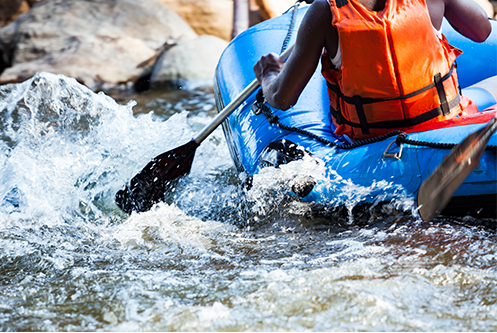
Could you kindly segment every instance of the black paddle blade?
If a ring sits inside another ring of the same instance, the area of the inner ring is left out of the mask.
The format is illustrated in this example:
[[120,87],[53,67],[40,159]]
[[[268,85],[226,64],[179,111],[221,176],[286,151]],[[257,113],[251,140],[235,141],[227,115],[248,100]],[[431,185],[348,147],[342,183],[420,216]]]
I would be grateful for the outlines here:
[[134,211],[137,212],[144,212],[149,210],[154,204],[163,200],[165,193],[174,181],[190,172],[195,152],[199,144],[193,140],[188,143],[172,150],[161,154],[156,157],[143,168],[130,182],[125,188],[117,192],[115,199],[118,206],[125,212],[129,214]]
[[491,136],[497,129],[497,118],[494,117],[485,127],[467,136],[460,144],[456,146],[444,160],[426,180],[424,181],[419,190],[417,201],[419,207],[419,214],[424,221],[430,221],[444,209],[449,202],[454,193],[464,181],[471,172],[478,166],[479,160],[486,148],[487,143]]

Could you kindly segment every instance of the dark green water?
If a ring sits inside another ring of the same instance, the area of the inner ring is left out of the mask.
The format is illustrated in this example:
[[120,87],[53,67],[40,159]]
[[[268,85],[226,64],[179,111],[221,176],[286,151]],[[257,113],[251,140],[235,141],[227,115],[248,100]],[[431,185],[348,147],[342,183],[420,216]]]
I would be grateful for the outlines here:
[[[430,331],[497,331],[497,238],[492,227],[497,221],[441,218],[432,223],[419,222],[412,214],[412,198],[402,196],[371,214],[352,216],[346,212],[336,216],[313,217],[309,206],[285,195],[289,185],[288,179],[305,171],[320,172],[304,160],[279,170],[269,168],[254,179],[254,187],[247,192],[240,188],[221,130],[217,130],[197,151],[191,174],[182,180],[166,201],[148,212],[129,216],[121,212],[114,203],[114,194],[153,157],[190,140],[216,113],[211,88],[171,92],[153,92],[133,97],[139,103],[123,105],[102,94],[97,95],[65,77],[43,74],[23,84],[0,87],[0,166],[0,331]],[[350,185],[349,209],[371,190]]]

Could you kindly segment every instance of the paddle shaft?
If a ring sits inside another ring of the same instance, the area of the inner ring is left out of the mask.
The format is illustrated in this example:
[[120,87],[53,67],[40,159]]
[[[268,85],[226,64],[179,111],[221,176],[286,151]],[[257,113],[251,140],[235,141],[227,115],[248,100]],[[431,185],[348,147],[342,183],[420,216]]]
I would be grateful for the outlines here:
[[[136,175],[131,180],[125,188],[117,192],[115,199],[118,206],[125,212],[130,213],[133,211],[142,212],[149,210],[156,203],[163,200],[164,194],[174,181],[190,172],[195,152],[199,145],[236,109],[259,87],[258,81],[254,80],[214,118],[215,119],[199,133],[196,138],[181,146],[157,156],[150,162]],[[294,45],[293,45],[280,55],[281,59],[286,59],[292,50]]]
[[[225,119],[247,99],[260,85],[256,78],[248,86],[217,115],[212,122],[203,128],[199,134],[195,137],[194,141],[199,144],[205,140]],[[280,58],[284,59],[288,57],[296,44],[291,44],[280,56]]]

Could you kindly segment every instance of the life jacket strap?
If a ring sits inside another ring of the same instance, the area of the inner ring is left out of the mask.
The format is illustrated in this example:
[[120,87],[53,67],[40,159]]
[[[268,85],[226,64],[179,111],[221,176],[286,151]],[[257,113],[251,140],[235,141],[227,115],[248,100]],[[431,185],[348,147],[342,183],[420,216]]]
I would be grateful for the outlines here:
[[[396,97],[384,98],[366,98],[356,95],[352,97],[344,95],[338,86],[327,81],[327,87],[337,95],[337,109],[335,110],[330,105],[330,111],[338,124],[346,124],[353,127],[360,127],[363,134],[369,134],[369,128],[393,128],[408,127],[417,125],[434,118],[442,114],[446,116],[450,114],[450,110],[458,105],[460,101],[459,95],[448,103],[445,91],[443,86],[443,82],[451,77],[456,66],[454,61],[448,73],[443,76],[439,73],[435,75],[432,83],[411,93]],[[388,121],[372,123],[368,123],[363,107],[364,104],[369,104],[388,101],[408,99],[435,87],[440,100],[440,106],[428,111],[425,113],[412,118],[400,120]],[[346,119],[342,114],[340,107],[340,99],[342,99],[348,104],[354,105],[360,122],[360,124],[353,123]]]
[[339,8],[343,6],[348,4],[348,0],[336,0],[335,2],[337,7]]
[[450,113],[450,109],[448,105],[447,99],[444,87],[443,88],[443,83],[442,78],[440,73],[437,73],[434,77],[434,83],[436,87],[439,98],[441,104],[441,108],[444,116],[446,116]]
[[[415,96],[430,89],[436,87],[435,82],[432,83],[422,88],[408,94],[396,97],[384,98],[365,98],[361,97],[362,104],[370,104],[380,102],[396,100],[401,100],[410,98]],[[327,87],[341,98],[348,104],[354,104],[353,97],[345,96],[337,85],[332,84],[327,81]],[[442,82],[448,79],[452,76],[455,66],[454,62],[448,73],[441,78]]]
[[[423,123],[439,116],[443,114],[442,105],[435,108],[417,116],[412,118],[379,122],[371,123],[367,123],[368,128],[394,129],[399,128],[403,128],[415,126]],[[362,123],[355,123],[348,120],[343,117],[339,106],[336,111],[331,105],[330,108],[330,112],[335,119],[338,125],[344,124],[348,125],[352,127],[364,129]],[[449,109],[455,108],[460,102],[460,95],[457,95],[454,99],[448,102]],[[362,134],[368,134],[367,132]]]
[[366,116],[364,111],[362,102],[361,101],[361,97],[358,95],[354,95],[353,99],[357,114],[360,122],[361,130],[363,134],[370,134],[369,128]]

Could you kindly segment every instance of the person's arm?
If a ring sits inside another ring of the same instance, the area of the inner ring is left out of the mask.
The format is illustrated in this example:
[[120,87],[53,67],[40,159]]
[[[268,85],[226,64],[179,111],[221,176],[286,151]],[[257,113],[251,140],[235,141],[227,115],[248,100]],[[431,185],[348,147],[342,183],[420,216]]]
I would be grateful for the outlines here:
[[295,47],[285,65],[283,63],[276,54],[269,54],[261,58],[254,67],[254,71],[258,80],[261,85],[265,97],[269,104],[281,110],[285,110],[295,105],[302,91],[315,71],[319,61],[323,47],[328,46],[327,48],[332,56],[336,51],[336,47],[338,40],[336,29],[333,28],[331,24],[332,17],[329,5],[326,0],[316,0],[309,8],[300,26]]
[[445,4],[445,8],[444,15],[453,27],[457,31],[466,37],[476,42],[484,42],[490,34],[492,28],[485,11],[473,0],[444,0]]

